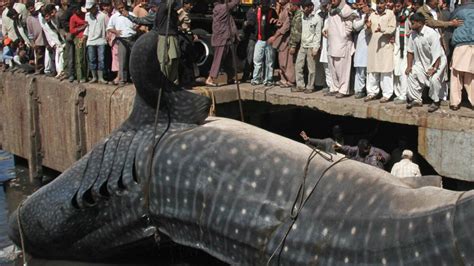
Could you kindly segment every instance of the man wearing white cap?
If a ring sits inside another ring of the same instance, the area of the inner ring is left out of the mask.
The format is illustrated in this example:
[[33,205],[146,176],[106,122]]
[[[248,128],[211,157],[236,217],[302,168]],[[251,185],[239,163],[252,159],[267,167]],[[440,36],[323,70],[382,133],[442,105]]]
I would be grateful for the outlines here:
[[418,165],[412,162],[413,154],[413,152],[409,150],[404,150],[402,153],[402,160],[399,162],[394,164],[394,165],[391,171],[391,174],[397,177],[402,178],[408,177],[421,176],[421,173]]
[[87,0],[84,8],[87,10],[85,17],[88,26],[87,26],[85,30],[83,35],[87,37],[87,53],[89,65],[92,75],[92,80],[90,80],[90,83],[94,83],[98,81],[99,83],[104,84],[108,83],[104,79],[103,75],[105,67],[104,62],[106,39],[106,29],[107,25],[106,21],[107,19],[105,14],[99,11],[98,7],[94,0]]

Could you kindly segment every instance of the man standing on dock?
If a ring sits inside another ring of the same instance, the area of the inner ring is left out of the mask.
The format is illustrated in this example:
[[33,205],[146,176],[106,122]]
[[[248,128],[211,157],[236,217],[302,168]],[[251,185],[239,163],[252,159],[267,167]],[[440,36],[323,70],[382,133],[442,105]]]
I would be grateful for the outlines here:
[[344,1],[338,0],[331,0],[331,8],[327,22],[324,26],[323,34],[328,40],[328,63],[332,78],[332,85],[329,92],[324,95],[327,96],[336,96],[336,98],[341,98],[349,96],[351,91],[349,89],[352,55],[355,51],[352,36],[352,20],[353,10]]
[[277,23],[278,28],[275,33],[268,41],[278,53],[278,59],[280,70],[279,69],[280,77],[280,87],[286,88],[289,87],[293,87],[295,83],[295,74],[294,57],[289,51],[289,43],[291,28],[291,16],[290,18],[292,4],[287,0],[279,0],[282,10],[279,15]]
[[238,5],[240,1],[238,0],[216,0],[214,5],[212,20],[212,31],[211,44],[214,49],[214,56],[211,68],[209,74],[209,76],[206,81],[206,85],[216,87],[217,85],[216,81],[222,64],[223,65],[227,75],[227,83],[232,84],[236,82],[235,71],[233,67],[231,49],[234,49],[235,44],[238,40],[238,34],[237,27],[231,13],[232,9]]
[[391,40],[396,29],[396,18],[392,10],[386,9],[386,0],[377,0],[377,10],[369,16],[366,26],[367,30],[371,35],[368,47],[368,59],[367,70],[368,74],[367,79],[367,88],[368,96],[363,100],[366,102],[375,100],[381,88],[383,96],[379,103],[385,103],[389,101],[393,94],[394,46]]

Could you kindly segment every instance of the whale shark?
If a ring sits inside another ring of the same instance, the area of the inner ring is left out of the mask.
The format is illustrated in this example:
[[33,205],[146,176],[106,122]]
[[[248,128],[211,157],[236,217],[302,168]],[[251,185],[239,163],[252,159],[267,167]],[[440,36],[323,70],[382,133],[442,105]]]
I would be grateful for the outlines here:
[[157,32],[151,31],[138,39],[132,50],[130,67],[137,94],[130,117],[108,137],[97,143],[91,151],[53,181],[27,198],[10,217],[9,236],[18,245],[23,245],[26,252],[36,257],[88,261],[105,260],[129,252],[139,243],[150,241],[156,243],[156,252],[160,253],[160,242],[166,238],[177,244],[201,250],[228,264],[259,265],[465,265],[474,265],[474,191],[455,192],[436,187],[417,187],[376,168],[348,159],[340,154],[329,154],[300,143],[235,120],[208,116],[210,99],[177,87],[167,80],[160,71],[156,56]]

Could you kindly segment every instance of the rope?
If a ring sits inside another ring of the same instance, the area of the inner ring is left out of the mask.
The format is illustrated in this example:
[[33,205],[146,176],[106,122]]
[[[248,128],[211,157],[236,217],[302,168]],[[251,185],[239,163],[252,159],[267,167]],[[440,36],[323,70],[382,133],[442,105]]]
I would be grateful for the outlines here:
[[205,96],[210,98],[212,103],[209,111],[209,116],[216,116],[216,101],[214,92],[204,87],[198,87],[197,90],[199,90],[201,92],[201,96],[202,94]]
[[[334,162],[332,155],[328,153],[324,154],[320,151],[313,147],[311,147],[312,151],[308,157],[304,170],[304,174],[295,199],[293,203],[291,208],[289,217],[291,221],[283,237],[272,254],[265,265],[269,266],[273,258],[277,255],[277,264],[280,265],[280,261],[281,253],[285,244],[287,238],[293,226],[296,222],[298,218],[301,211],[308,201],[318,186],[320,182],[326,173],[333,167],[343,161],[348,159],[347,157],[343,157]],[[310,162],[317,156],[315,155],[319,155],[328,161],[333,163],[327,167],[321,174],[318,178],[317,181],[305,199],[304,195],[306,190],[306,181],[308,173]]]
[[23,205],[24,201],[22,201],[19,206],[18,208],[18,212],[17,219],[19,231],[20,237],[21,246],[23,257],[23,266],[27,266],[27,261],[26,256],[27,256],[25,248],[23,232],[21,220],[21,208]]
[[112,98],[117,90],[124,86],[117,86],[110,95],[109,97],[108,112],[108,134],[110,134],[112,130],[111,127],[111,110]]
[[[149,161],[148,167],[148,171],[143,189],[144,195],[144,200],[147,222],[150,226],[151,221],[150,220],[150,188],[152,172],[152,168],[153,156],[156,150],[157,146],[164,136],[168,131],[170,127],[171,122],[170,111],[167,107],[167,116],[168,120],[167,122],[167,126],[157,139],[157,135],[159,114],[161,102],[162,92],[166,83],[167,76],[163,74],[164,75],[162,85],[158,92],[158,97],[156,105],[156,111],[155,115],[153,133],[153,137],[156,139],[148,155]],[[167,5],[168,10],[167,15],[168,15],[167,19],[165,35],[165,43],[164,50],[167,54],[169,48],[168,47],[168,42],[170,22],[171,10],[173,0],[168,0]],[[165,56],[165,64],[167,61],[169,57]]]
[[[241,121],[244,122],[244,114],[242,104],[241,94],[239,81],[238,80],[237,63],[235,46],[235,42],[234,40],[233,42],[231,37],[231,45],[230,49],[231,49],[232,60],[234,72],[234,76],[237,93],[238,97],[239,109],[240,113]],[[230,20],[231,14],[231,13],[228,6],[228,0],[225,0],[226,9],[229,13],[227,19],[228,17],[228,23],[229,33],[232,37],[233,32],[232,31],[231,18]]]

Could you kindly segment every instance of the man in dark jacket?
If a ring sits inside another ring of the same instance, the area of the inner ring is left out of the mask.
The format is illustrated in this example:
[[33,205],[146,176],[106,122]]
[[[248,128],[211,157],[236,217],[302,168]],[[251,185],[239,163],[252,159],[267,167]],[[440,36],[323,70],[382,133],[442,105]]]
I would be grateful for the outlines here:
[[231,14],[231,10],[235,8],[239,4],[240,0],[231,0],[227,2],[227,0],[217,0],[213,12],[213,16],[211,44],[214,48],[214,57],[208,79],[206,80],[206,84],[210,86],[217,86],[216,81],[222,63],[227,75],[227,83],[231,84],[235,82],[234,78],[235,72],[232,65],[232,56],[227,56],[238,40],[238,34],[235,22]]
[[256,13],[257,7],[255,3],[254,6],[247,11],[243,29],[245,38],[244,39],[246,43],[247,51],[244,63],[244,70],[242,78],[242,82],[252,78],[253,72],[253,62],[254,50],[256,42],[257,37],[255,25],[256,25]]

